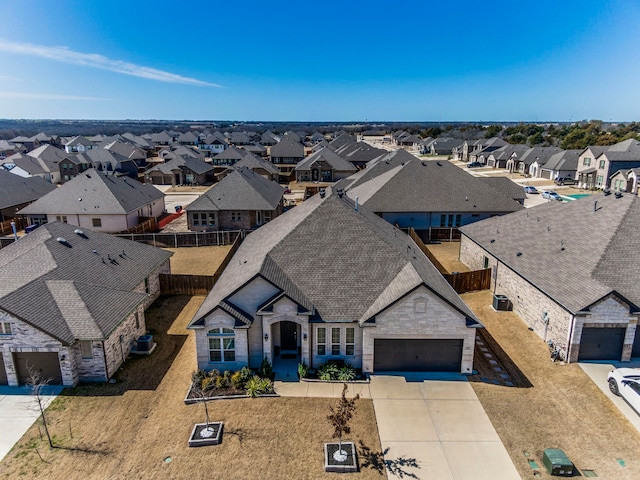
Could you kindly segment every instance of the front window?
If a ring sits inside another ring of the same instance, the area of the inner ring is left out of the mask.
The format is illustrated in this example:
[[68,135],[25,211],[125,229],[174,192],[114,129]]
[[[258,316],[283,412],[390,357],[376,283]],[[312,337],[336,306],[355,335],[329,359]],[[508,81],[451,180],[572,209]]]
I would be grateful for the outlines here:
[[602,187],[604,182],[604,178],[602,175],[598,175],[596,179],[596,186],[598,187]]
[[100,218],[92,218],[92,226],[95,227],[100,227],[102,226]]
[[209,362],[235,362],[235,333],[233,329],[220,327],[212,329],[208,332],[209,348]]
[[326,328],[322,327],[317,329],[317,334],[316,345],[317,355],[322,356],[326,355]]
[[271,211],[264,211],[263,214],[263,222],[265,223],[269,223],[267,222],[271,221]]
[[[211,226],[215,226],[215,214],[213,213],[209,213],[208,216],[208,224]],[[203,225],[205,220],[204,217],[205,214],[203,212]]]
[[583,166],[590,166],[591,162],[591,158],[587,157],[586,156],[583,160]]
[[339,328],[332,328],[331,337],[331,355],[340,355],[340,343],[341,329]]
[[150,293],[149,283],[149,279],[148,277],[144,279],[144,283],[145,293]]
[[355,355],[355,329],[352,327],[347,327],[345,333],[345,340],[346,352],[345,350],[346,355]]
[[67,216],[56,216],[56,220],[65,223],[67,223]]
[[601,160],[599,163],[599,169],[603,170],[604,168],[605,170],[605,162],[606,164],[605,160]]
[[83,359],[89,359],[93,358],[92,343],[91,341],[80,341],[80,343],[81,355]]
[[0,335],[10,335],[12,334],[11,323],[9,322],[0,322]]
[[241,221],[241,212],[231,212],[231,221]]
[[199,213],[193,213],[192,215],[193,221],[193,225],[195,226],[199,226],[199,221],[200,217]]

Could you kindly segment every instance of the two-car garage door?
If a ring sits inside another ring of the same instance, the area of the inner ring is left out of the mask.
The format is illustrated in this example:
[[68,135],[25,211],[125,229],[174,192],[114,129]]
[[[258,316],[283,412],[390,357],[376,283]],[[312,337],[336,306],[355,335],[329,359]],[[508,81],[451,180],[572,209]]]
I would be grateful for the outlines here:
[[374,339],[374,372],[389,371],[417,371],[460,372],[463,347],[463,339]]
[[621,360],[626,328],[606,328],[584,327],[582,330],[579,353],[579,361],[592,360]]

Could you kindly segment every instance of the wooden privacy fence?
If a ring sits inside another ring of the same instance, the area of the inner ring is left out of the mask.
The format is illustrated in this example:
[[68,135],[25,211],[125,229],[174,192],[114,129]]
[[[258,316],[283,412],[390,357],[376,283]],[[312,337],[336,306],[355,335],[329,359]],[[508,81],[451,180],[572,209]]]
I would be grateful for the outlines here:
[[452,287],[459,294],[465,293],[471,291],[489,289],[491,282],[491,268],[487,269],[451,274],[447,270],[437,259],[424,243],[413,228],[409,228],[409,234],[413,241],[419,248],[429,259]]
[[155,232],[158,228],[157,222],[155,217],[150,217],[137,225],[125,231],[118,233],[123,234],[137,234],[151,232]]
[[457,293],[460,294],[473,291],[489,289],[491,282],[491,268],[487,269],[467,272],[463,272],[452,274],[443,274],[443,276],[452,286]]
[[[11,224],[12,220],[7,220],[0,223],[0,235],[12,235],[13,233]],[[22,230],[26,227],[27,223],[25,218],[16,218],[12,221],[15,221],[16,230],[18,231]]]
[[442,275],[449,273],[446,268],[442,265],[432,253],[426,246],[413,228],[409,228],[409,234],[413,241],[434,265]]
[[209,276],[203,275],[173,274],[159,274],[161,294],[207,295],[215,284],[239,247],[244,237],[238,235],[225,257],[213,275]]
[[159,274],[160,286],[161,294],[174,294],[197,295],[207,295],[212,288],[216,279],[214,276],[197,275]]

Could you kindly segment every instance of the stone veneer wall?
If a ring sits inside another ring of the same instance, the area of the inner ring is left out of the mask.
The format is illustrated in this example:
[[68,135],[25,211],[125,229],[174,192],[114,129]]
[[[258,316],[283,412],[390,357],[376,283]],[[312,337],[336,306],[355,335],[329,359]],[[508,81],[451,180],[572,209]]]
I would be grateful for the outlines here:
[[75,385],[78,380],[73,359],[69,347],[65,346],[59,341],[54,339],[43,332],[18,319],[11,316],[3,312],[0,312],[0,322],[11,322],[12,334],[7,336],[0,336],[0,352],[3,357],[9,386],[16,386],[19,384],[17,374],[13,360],[12,352],[57,352],[60,359],[63,355],[66,359],[60,362],[61,372],[64,385]]
[[[159,273],[166,274],[171,273],[170,264],[170,259],[168,259],[160,265],[147,277],[149,280],[149,293],[144,303],[144,309],[146,310],[160,295],[160,290]],[[141,293],[145,293],[145,285],[144,280],[135,287],[133,291]]]
[[[221,309],[217,309],[205,318],[205,324],[204,328],[195,328],[197,361],[198,368],[208,370],[217,369],[221,371],[230,370],[236,370],[248,365],[249,361],[248,354],[248,337],[246,328],[239,329],[235,329],[235,319]],[[207,333],[210,329],[220,327],[234,329],[235,334],[235,362],[209,362],[209,342]]]
[[625,361],[630,359],[638,317],[629,313],[629,306],[617,298],[610,297],[592,308],[590,314],[585,316],[574,316],[570,311],[563,307],[546,294],[489,254],[480,246],[463,236],[460,248],[460,260],[472,269],[482,268],[485,255],[489,260],[489,267],[493,268],[492,287],[495,294],[506,295],[512,303],[514,312],[545,342],[552,341],[560,350],[563,358],[570,362],[578,361],[582,327],[607,328],[623,327],[627,328],[621,360]]
[[[126,318],[109,336],[103,343],[106,356],[107,366],[107,377],[111,378],[123,362],[123,357],[127,358],[137,338],[146,333],[145,309],[142,303],[133,311]],[[138,316],[138,321],[136,326],[136,313]],[[122,335],[122,341],[119,340]],[[94,344],[99,342],[93,342]]]
[[[380,314],[376,316],[375,326],[363,328],[363,353],[362,366],[363,372],[373,372],[374,360],[374,340],[378,338],[399,339],[463,339],[463,349],[461,365],[461,373],[471,373],[473,369],[473,361],[475,338],[475,328],[466,327],[466,319],[464,315],[457,311],[424,287],[420,288]],[[422,302],[426,303],[425,311],[421,313],[417,305]]]

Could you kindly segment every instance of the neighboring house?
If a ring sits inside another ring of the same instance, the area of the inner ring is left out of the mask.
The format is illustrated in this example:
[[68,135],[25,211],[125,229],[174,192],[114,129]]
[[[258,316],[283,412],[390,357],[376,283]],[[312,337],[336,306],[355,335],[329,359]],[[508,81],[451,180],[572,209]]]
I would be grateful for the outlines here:
[[234,145],[246,145],[251,144],[252,140],[250,136],[243,132],[231,132],[229,139],[229,142]]
[[41,160],[22,153],[17,153],[2,160],[0,160],[0,165],[2,165],[4,169],[10,171],[14,174],[24,177],[39,177],[52,184],[52,174],[47,165]]
[[628,182],[626,191],[637,195],[638,193],[639,182],[640,172],[640,168],[633,168],[628,171],[627,178]]
[[30,177],[26,178],[19,176],[0,168],[0,221],[10,220],[16,218],[16,212],[50,192],[56,189],[54,185],[39,177]]
[[69,154],[72,153],[83,153],[97,147],[95,143],[85,137],[81,136],[77,136],[68,141],[65,145],[65,152]]
[[387,150],[376,148],[364,142],[359,142],[348,135],[343,135],[333,140],[330,144],[322,142],[316,145],[314,151],[318,151],[323,146],[330,149],[343,159],[349,162],[358,169],[362,169],[371,161],[384,155],[389,154]]
[[576,173],[578,164],[578,160],[581,150],[566,150],[553,154],[540,169],[540,177],[554,180],[557,178],[564,178],[568,177],[572,179],[576,179]]
[[62,166],[66,163],[63,161],[73,157],[62,150],[51,145],[46,144],[26,153],[28,155],[37,159],[42,163],[44,167],[50,174],[52,183],[63,183],[63,171]]
[[517,172],[524,175],[529,175],[535,177],[539,177],[540,170],[552,156],[563,151],[560,147],[532,147],[527,150],[521,155],[519,157],[515,156],[510,157],[506,164],[506,169],[512,172]]
[[185,185],[202,184],[214,181],[214,167],[210,164],[198,159],[189,157],[177,157],[165,163],[157,165],[144,172],[145,182],[157,185]]
[[[85,164],[107,175],[120,176],[127,176],[133,179],[138,179],[138,165],[136,161],[118,153],[102,148],[95,148],[76,155],[78,165]],[[76,174],[81,172],[74,172]]]
[[504,193],[477,177],[472,176],[449,162],[432,160],[423,161],[403,150],[399,150],[384,157],[362,171],[338,183],[336,187],[344,189],[347,195],[366,209],[377,214],[390,223],[401,228],[411,227],[428,236],[432,228],[455,228],[493,216],[514,212],[523,208],[512,196],[511,191]]
[[0,160],[2,160],[9,156],[10,156],[16,153],[19,153],[19,148],[5,140],[0,140]]
[[207,153],[207,156],[211,156],[216,155],[223,152],[228,146],[227,142],[215,135],[207,135],[204,140],[200,143],[199,148]]
[[530,149],[527,145],[517,144],[514,145],[508,144],[497,149],[489,153],[486,158],[486,165],[495,168],[506,168],[508,160],[511,160],[517,164],[518,160],[524,153]]
[[222,152],[212,157],[211,161],[214,166],[219,167],[228,167],[236,164],[246,156],[250,154],[250,153],[232,145],[226,149]]
[[579,185],[584,188],[591,188],[604,189],[610,187],[609,180],[612,175],[619,170],[635,168],[640,167],[640,141],[633,139],[629,139],[608,147],[601,147],[603,150],[597,155],[592,155],[601,150],[594,147],[590,147],[581,153],[577,172]]
[[495,294],[506,295],[514,310],[534,332],[546,342],[552,342],[569,362],[592,360],[628,361],[633,357],[640,357],[640,334],[637,329],[640,313],[640,285],[637,267],[640,263],[640,251],[633,240],[640,228],[640,201],[636,195],[599,194],[571,202],[550,202],[506,216],[494,218],[463,227],[459,259],[472,269],[493,268],[491,289]]
[[453,156],[453,149],[460,147],[464,142],[464,140],[443,137],[441,138],[437,138],[431,143],[429,147],[430,151],[426,153],[433,155],[444,155]]
[[475,333],[482,325],[433,265],[407,235],[366,210],[359,209],[345,196],[340,196],[329,187],[325,196],[317,195],[247,236],[192,320],[188,328],[195,330],[197,363],[203,369],[233,370],[246,365],[256,369],[266,357],[277,371],[279,358],[288,357],[315,368],[330,360],[347,362],[366,373],[390,371],[444,371],[470,374],[473,370]]
[[197,231],[222,230],[251,230],[269,222],[282,213],[283,205],[284,188],[278,184],[245,167],[236,168],[197,199],[186,207],[189,230]]
[[272,146],[279,142],[279,137],[272,132],[268,130],[261,135],[261,138],[259,143],[264,146]]
[[626,192],[633,193],[634,180],[637,180],[637,174],[634,173],[633,179],[631,178],[631,174],[633,170],[640,170],[638,169],[627,170],[629,171],[620,170],[615,173],[610,177],[609,184],[611,185],[611,189],[615,192]]
[[296,164],[304,159],[304,146],[295,139],[300,137],[293,132],[287,132],[277,144],[271,147],[270,152],[271,161],[280,169],[280,181],[284,183],[290,181]]
[[125,231],[136,226],[150,217],[158,218],[165,210],[164,194],[152,185],[144,184],[130,178],[107,175],[94,169],[90,169],[75,177],[69,181],[18,212],[18,215],[26,216],[31,224],[43,224],[52,222],[57,220],[84,228],[110,233]]
[[159,133],[149,134],[149,138],[156,146],[168,146],[172,144],[173,140],[172,136],[165,132],[161,132]]
[[323,148],[307,157],[302,161],[296,165],[295,170],[296,181],[299,182],[335,182],[356,172],[357,170],[353,164],[345,160],[327,148]]
[[424,155],[429,154],[431,150],[430,151],[430,146],[435,140],[435,139],[431,137],[427,137],[427,138],[421,140],[418,145],[418,150],[419,154]]
[[251,170],[269,180],[277,182],[279,174],[278,168],[269,161],[252,154],[246,155],[240,160],[236,162],[233,166],[229,167],[220,174],[220,178],[228,175],[233,170],[238,168],[245,167]]
[[485,164],[488,157],[492,152],[509,144],[498,137],[492,137],[492,138],[473,141],[465,141],[462,145],[462,156],[458,159],[465,162],[469,161],[478,161]]
[[182,133],[178,138],[177,140],[179,144],[184,145],[197,145],[198,143],[198,139],[197,135],[190,131],[188,132]]
[[148,245],[73,227],[57,221],[41,227],[0,251],[0,379],[0,384],[27,385],[29,380],[29,369],[34,369],[53,384],[73,386],[79,382],[108,381],[116,372],[130,352],[138,337],[146,333],[145,310],[160,294],[159,273],[170,273],[169,252]]

